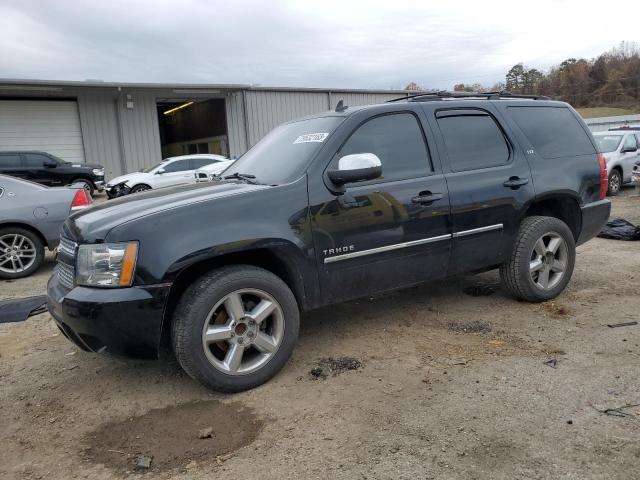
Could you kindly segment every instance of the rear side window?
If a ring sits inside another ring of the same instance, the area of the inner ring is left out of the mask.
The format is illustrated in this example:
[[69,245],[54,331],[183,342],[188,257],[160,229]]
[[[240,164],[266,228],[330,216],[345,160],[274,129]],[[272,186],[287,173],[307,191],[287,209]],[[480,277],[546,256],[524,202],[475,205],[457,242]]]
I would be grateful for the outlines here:
[[471,114],[467,113],[460,115],[444,111],[438,113],[437,121],[445,142],[450,163],[451,170],[456,172],[487,168],[506,164],[509,160],[509,148],[501,130],[490,115],[478,110],[477,114]]
[[19,167],[21,166],[20,155],[5,154],[0,154],[0,167]]
[[594,148],[587,134],[573,114],[567,107],[540,107],[530,106],[528,107],[508,107],[507,111],[519,127],[540,156],[547,159],[584,155],[596,153]]
[[378,156],[382,164],[382,178],[386,181],[406,179],[423,176],[430,172],[429,158],[423,134],[416,117],[409,113],[398,113],[373,118],[362,125],[352,134],[339,152],[339,157],[352,154],[363,153],[372,153]]
[[623,148],[626,149],[631,149],[629,150],[637,149],[637,145],[636,140],[634,135],[628,135],[626,139],[625,140]]

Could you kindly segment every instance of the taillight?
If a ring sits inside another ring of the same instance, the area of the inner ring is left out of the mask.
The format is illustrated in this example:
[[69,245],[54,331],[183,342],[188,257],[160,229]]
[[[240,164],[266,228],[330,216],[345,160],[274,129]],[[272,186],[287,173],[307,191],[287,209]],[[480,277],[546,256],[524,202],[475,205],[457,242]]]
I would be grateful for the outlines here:
[[600,168],[600,197],[599,195],[600,200],[605,199],[607,194],[608,186],[608,177],[605,157],[601,152],[598,156]]
[[84,188],[76,191],[73,199],[71,205],[71,211],[79,210],[88,206],[93,202],[90,195]]

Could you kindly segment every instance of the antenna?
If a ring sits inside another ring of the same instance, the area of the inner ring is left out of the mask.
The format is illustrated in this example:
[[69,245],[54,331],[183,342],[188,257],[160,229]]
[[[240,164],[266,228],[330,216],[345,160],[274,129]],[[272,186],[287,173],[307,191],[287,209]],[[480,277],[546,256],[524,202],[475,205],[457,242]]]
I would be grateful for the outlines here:
[[343,99],[340,99],[337,104],[335,110],[337,112],[341,112],[345,111],[348,107],[349,106],[344,105]]

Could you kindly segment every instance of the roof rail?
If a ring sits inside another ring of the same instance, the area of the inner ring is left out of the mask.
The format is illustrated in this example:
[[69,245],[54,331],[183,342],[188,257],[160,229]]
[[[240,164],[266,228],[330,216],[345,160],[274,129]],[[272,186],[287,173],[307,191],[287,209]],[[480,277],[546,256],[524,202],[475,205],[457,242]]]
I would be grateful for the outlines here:
[[434,92],[411,95],[387,101],[389,103],[402,101],[413,102],[421,102],[439,100],[452,98],[454,99],[458,98],[462,99],[467,98],[473,98],[493,100],[514,98],[518,98],[540,100],[550,100],[548,96],[538,95],[516,94],[506,91],[478,92],[459,92],[437,91],[439,92]]

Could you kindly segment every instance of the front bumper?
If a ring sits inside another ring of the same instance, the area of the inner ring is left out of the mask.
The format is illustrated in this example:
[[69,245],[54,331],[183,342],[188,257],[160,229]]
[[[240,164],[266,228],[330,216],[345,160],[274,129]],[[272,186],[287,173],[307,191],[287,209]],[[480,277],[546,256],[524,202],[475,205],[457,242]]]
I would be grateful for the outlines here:
[[164,308],[171,285],[105,289],[76,286],[70,290],[61,284],[56,270],[48,282],[47,291],[47,303],[48,309],[58,327],[68,339],[84,350],[96,352],[108,352],[113,354],[135,358],[157,358],[160,344]]
[[104,180],[98,180],[93,182],[95,186],[96,189],[100,192],[102,192],[104,189]]
[[611,202],[605,199],[587,204],[581,207],[582,217],[582,228],[577,243],[579,245],[595,237],[602,229],[608,220],[610,215],[611,207]]

